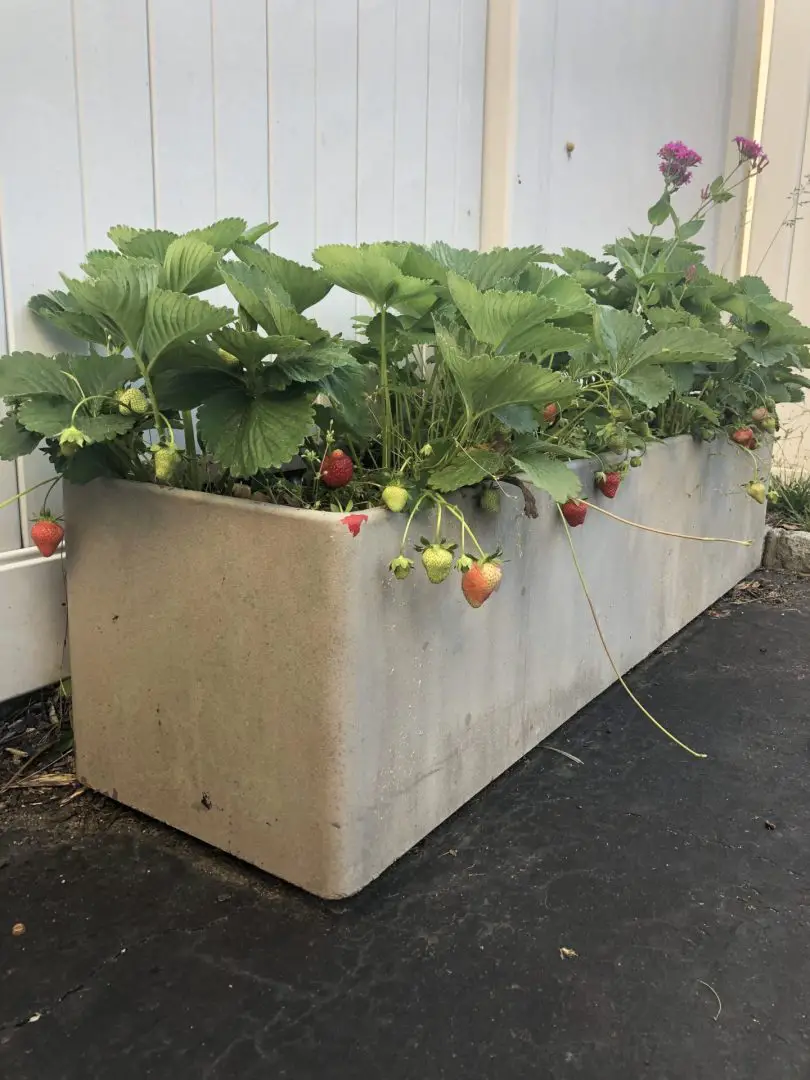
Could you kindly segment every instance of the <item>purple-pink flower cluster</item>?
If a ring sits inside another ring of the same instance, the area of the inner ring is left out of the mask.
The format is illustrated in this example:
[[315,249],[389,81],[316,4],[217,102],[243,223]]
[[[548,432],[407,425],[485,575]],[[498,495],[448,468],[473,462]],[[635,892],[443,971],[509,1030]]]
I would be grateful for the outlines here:
[[750,162],[753,169],[760,171],[768,164],[768,157],[764,152],[761,144],[752,139],[742,136],[738,136],[733,140],[737,147],[741,162],[746,161]]
[[674,141],[666,144],[658,150],[658,155],[661,159],[659,169],[667,183],[676,189],[690,182],[692,175],[691,168],[702,163],[702,158],[698,153],[679,141]]

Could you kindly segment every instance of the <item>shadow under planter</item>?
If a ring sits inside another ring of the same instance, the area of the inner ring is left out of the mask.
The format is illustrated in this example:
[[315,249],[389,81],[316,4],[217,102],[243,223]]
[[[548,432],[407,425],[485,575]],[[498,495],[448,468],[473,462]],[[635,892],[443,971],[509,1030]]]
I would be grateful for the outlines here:
[[[468,518],[485,549],[505,549],[501,590],[478,611],[466,606],[456,574],[437,588],[417,568],[406,582],[392,580],[387,563],[397,554],[404,519],[373,509],[355,537],[338,514],[274,507],[235,499],[113,480],[67,489],[69,612],[78,774],[87,785],[325,898],[344,897],[358,891],[615,679],[598,640],[555,505],[540,493],[537,520],[527,519],[510,486],[498,515],[484,515],[462,496]],[[630,473],[613,501],[596,494],[592,501],[646,525],[689,534],[753,540],[750,546],[695,542],[641,532],[592,511],[572,536],[607,640],[622,672],[638,663],[760,563],[765,511],[741,490],[751,471],[749,457],[728,444],[700,445],[682,436],[651,447],[643,467]],[[592,464],[575,465],[590,492]]]

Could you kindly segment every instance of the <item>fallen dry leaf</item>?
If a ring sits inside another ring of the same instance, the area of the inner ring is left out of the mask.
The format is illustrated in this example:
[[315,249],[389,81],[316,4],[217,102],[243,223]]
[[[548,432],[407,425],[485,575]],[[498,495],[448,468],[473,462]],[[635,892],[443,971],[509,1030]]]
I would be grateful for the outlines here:
[[561,957],[566,959],[571,958],[576,958],[578,955],[576,951],[572,949],[565,947],[560,947],[559,951]]
[[25,925],[21,922],[16,922],[13,926],[11,931],[13,936],[22,936],[26,931]]

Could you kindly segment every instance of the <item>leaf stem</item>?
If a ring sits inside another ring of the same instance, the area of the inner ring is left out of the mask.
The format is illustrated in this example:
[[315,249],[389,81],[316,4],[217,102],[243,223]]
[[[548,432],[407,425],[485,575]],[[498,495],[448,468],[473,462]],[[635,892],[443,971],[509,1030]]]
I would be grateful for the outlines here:
[[45,484],[54,484],[53,477],[49,477],[24,490],[19,492],[0,503],[0,510],[4,509]]
[[188,461],[189,469],[189,480],[193,490],[200,490],[200,477],[198,457],[196,449],[196,437],[192,412],[185,409],[182,413],[186,457]]

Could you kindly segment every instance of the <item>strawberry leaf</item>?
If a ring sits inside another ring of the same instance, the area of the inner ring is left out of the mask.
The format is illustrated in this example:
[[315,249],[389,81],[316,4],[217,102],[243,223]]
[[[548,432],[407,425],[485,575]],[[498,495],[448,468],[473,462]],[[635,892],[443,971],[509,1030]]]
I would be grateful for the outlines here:
[[250,395],[246,388],[235,388],[213,396],[200,407],[198,415],[198,433],[201,442],[220,464],[237,477],[250,477],[262,470],[275,468],[289,461],[297,452],[312,427],[313,419],[312,393],[308,392],[291,395],[270,394],[257,397]]
[[28,454],[34,450],[40,441],[39,433],[32,432],[21,426],[13,416],[6,416],[0,422],[0,460],[10,461]]
[[428,484],[432,489],[445,493],[451,492],[463,487],[476,484],[487,477],[496,476],[503,473],[505,466],[505,460],[503,456],[492,451],[478,449],[462,450],[446,465],[432,472],[429,477]]
[[526,454],[520,459],[514,459],[514,464],[518,472],[519,477],[539,489],[547,492],[556,502],[561,503],[578,497],[581,491],[581,485],[578,476],[562,462],[551,458],[537,452],[536,454]]

